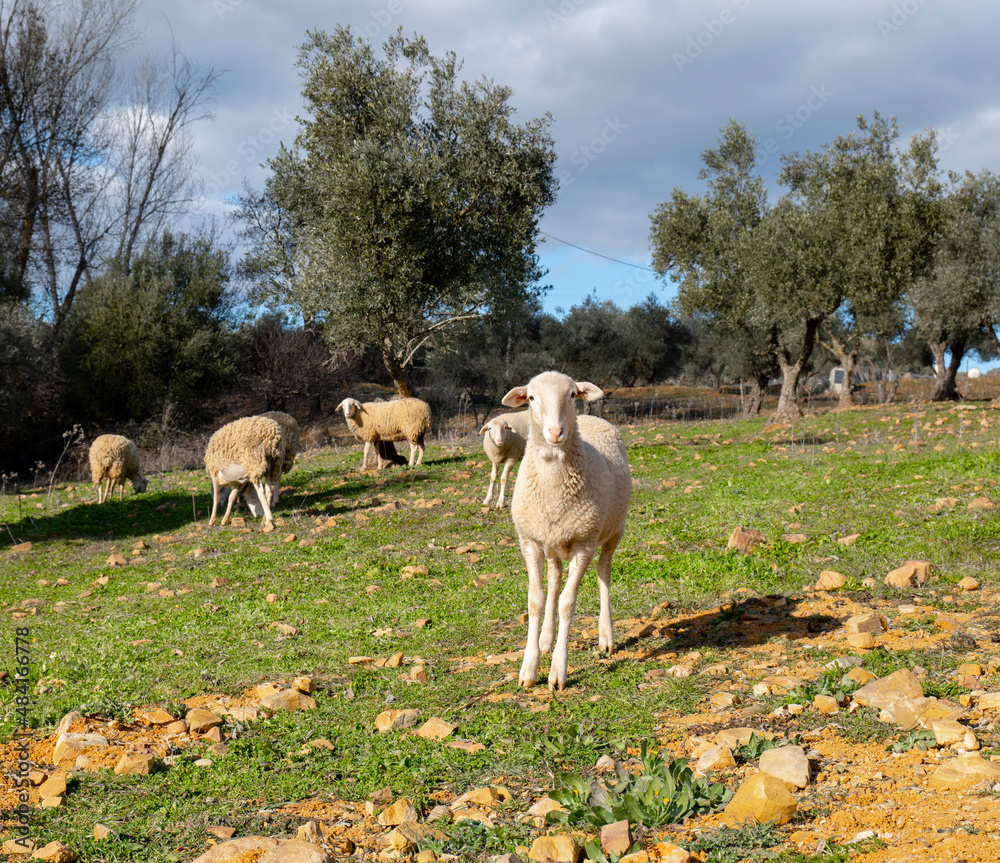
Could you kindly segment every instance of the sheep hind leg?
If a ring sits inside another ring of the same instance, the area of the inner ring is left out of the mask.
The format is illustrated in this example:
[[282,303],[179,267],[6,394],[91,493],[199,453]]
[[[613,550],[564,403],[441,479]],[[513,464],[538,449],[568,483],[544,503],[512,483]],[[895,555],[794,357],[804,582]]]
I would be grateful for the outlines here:
[[262,507],[264,512],[264,517],[262,527],[264,531],[269,531],[274,529],[273,517],[268,500],[268,489],[266,480],[262,479],[252,484],[257,492]]
[[242,492],[244,485],[234,485],[231,488],[227,503],[227,507],[220,524],[224,526],[229,523],[232,509],[235,500]]
[[559,630],[553,654],[548,682],[550,689],[563,691],[566,687],[568,663],[568,635],[575,608],[580,582],[596,551],[596,545],[576,549],[570,559],[568,576],[562,592],[559,597]]
[[527,689],[533,687],[537,681],[540,654],[539,645],[539,623],[542,613],[544,600],[543,591],[543,574],[542,570],[544,558],[542,551],[537,545],[525,543],[521,546],[528,572],[528,631],[522,664],[519,673],[519,685]]
[[540,641],[540,649],[542,653],[551,653],[555,640],[558,609],[557,605],[562,587],[562,561],[558,558],[549,558],[547,562],[547,587],[544,619],[541,630]]
[[600,557],[597,564],[597,571],[600,600],[600,611],[598,633],[598,649],[609,654],[614,652],[614,644],[613,623],[610,604],[610,590],[611,564],[612,558],[621,538],[621,533],[608,540],[602,547]]

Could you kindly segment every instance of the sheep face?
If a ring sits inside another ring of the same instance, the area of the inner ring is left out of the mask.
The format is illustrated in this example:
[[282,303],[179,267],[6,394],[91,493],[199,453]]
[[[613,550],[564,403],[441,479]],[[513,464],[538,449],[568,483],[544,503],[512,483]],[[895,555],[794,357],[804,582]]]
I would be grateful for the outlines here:
[[593,401],[603,397],[603,391],[594,384],[587,382],[577,382],[568,376],[557,372],[546,372],[536,376],[525,386],[515,387],[506,394],[501,402],[510,408],[528,404],[531,428],[540,434],[542,443],[554,448],[560,448],[571,438],[575,420],[574,399]]
[[146,478],[140,475],[133,480],[133,486],[136,493],[141,494],[146,492],[148,486],[148,482]]
[[514,431],[510,424],[501,418],[497,417],[487,422],[480,430],[480,434],[489,434],[497,447],[502,447],[504,443],[505,439],[509,439],[509,433]]
[[360,402],[353,398],[346,398],[337,406],[335,410],[342,410],[345,416],[345,419],[353,416],[361,407]]

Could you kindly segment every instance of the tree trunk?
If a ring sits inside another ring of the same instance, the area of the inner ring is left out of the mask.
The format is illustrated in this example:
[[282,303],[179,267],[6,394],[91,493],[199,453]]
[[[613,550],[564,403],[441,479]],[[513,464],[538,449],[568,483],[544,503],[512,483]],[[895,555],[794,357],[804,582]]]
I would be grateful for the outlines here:
[[747,400],[744,406],[744,414],[745,418],[756,418],[760,416],[763,400],[765,395],[768,377],[763,377],[755,378],[750,381],[750,388]]
[[835,333],[830,333],[829,343],[820,340],[821,345],[836,357],[844,373],[843,385],[838,395],[838,407],[842,409],[853,406],[855,402],[854,374],[858,355],[858,348],[849,349],[849,342],[856,340],[853,336],[846,342],[840,340]]
[[853,381],[858,351],[845,352],[847,353],[840,357],[840,362],[844,372],[843,386],[839,394],[838,408],[847,408],[852,407],[855,403],[855,389]]
[[387,336],[383,341],[381,348],[383,360],[386,368],[395,383],[398,394],[402,397],[413,397],[413,390],[405,372],[396,355],[391,341]]
[[[966,350],[964,342],[958,341],[953,344],[939,343],[929,343],[934,356],[937,375],[932,401],[961,401],[962,397],[956,385],[956,377]],[[947,347],[951,347],[951,353],[948,365],[944,364],[944,354]]]
[[791,423],[803,416],[797,400],[798,385],[802,368],[801,361],[790,365],[784,357],[779,356],[779,363],[783,376],[778,405],[772,419],[779,423]]
[[783,377],[778,406],[772,418],[777,423],[792,423],[803,415],[798,402],[798,388],[801,375],[813,351],[818,325],[817,321],[807,321],[800,355],[794,364],[790,362],[785,351],[776,345],[775,352]]

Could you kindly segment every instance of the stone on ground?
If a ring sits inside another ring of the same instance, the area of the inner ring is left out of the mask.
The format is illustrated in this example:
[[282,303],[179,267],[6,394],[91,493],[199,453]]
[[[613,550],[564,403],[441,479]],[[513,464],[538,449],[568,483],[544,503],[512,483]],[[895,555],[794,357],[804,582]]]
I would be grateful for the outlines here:
[[416,822],[418,819],[418,814],[411,799],[403,797],[384,810],[378,817],[378,822],[384,826],[397,826],[404,823],[411,822]]
[[795,745],[787,745],[764,751],[761,755],[759,761],[759,767],[762,772],[781,780],[790,790],[794,788],[803,789],[808,786],[810,777],[810,768],[809,761],[802,747]]
[[1000,781],[1000,764],[984,760],[979,754],[966,754],[953,759],[942,764],[928,780],[928,787],[937,790],[962,789],[986,780],[992,783]]
[[52,841],[42,847],[38,848],[32,853],[31,858],[37,860],[48,861],[48,863],[74,863],[78,858],[77,854],[70,847],[59,841]]
[[578,863],[581,859],[583,854],[582,849],[575,836],[567,834],[561,834],[552,836],[543,836],[536,839],[529,850],[528,859],[537,863]]
[[604,825],[601,829],[600,837],[601,847],[605,854],[615,854],[620,856],[626,853],[633,843],[633,839],[628,820],[621,820],[610,824]]
[[403,710],[390,710],[384,711],[377,716],[375,722],[376,727],[379,732],[384,733],[393,730],[398,730],[413,727],[417,722],[420,715],[420,711],[415,709],[405,709]]
[[829,570],[823,570],[820,574],[815,585],[815,590],[827,590],[825,591],[837,590],[843,587],[847,582],[847,577],[838,572]]
[[334,863],[337,859],[333,854],[316,845],[298,840],[280,839],[256,836],[251,836],[231,840],[215,846],[196,858],[192,863],[242,863],[251,859],[255,863]]
[[752,776],[741,785],[723,812],[723,820],[726,825],[737,828],[752,823],[773,823],[779,825],[784,824],[791,820],[797,809],[797,802],[781,780],[765,773],[759,773]]

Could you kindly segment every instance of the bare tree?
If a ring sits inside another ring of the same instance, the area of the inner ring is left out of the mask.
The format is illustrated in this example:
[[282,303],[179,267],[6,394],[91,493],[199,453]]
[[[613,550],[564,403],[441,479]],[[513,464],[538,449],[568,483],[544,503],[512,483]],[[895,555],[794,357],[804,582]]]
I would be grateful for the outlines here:
[[121,71],[126,50],[139,39],[134,19],[137,0],[0,0],[0,169],[3,227],[14,246],[12,276],[33,286],[44,297],[54,345],[79,289],[97,267],[116,255],[130,257],[136,244],[167,227],[166,222],[191,204],[195,192],[185,131],[189,124],[202,117],[218,74],[212,69],[202,73],[174,47],[172,63],[142,62],[132,79]]

